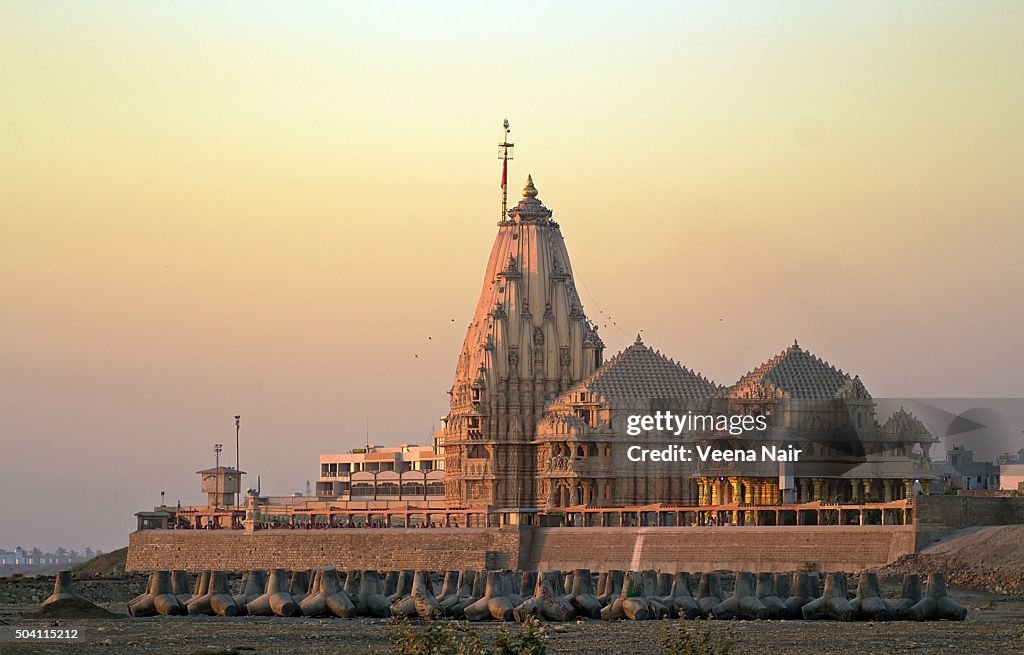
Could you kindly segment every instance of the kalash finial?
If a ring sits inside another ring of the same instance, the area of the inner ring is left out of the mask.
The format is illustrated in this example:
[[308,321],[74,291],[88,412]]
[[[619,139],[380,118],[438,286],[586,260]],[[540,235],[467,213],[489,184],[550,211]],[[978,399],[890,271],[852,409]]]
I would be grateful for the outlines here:
[[534,198],[538,195],[538,191],[534,185],[532,178],[532,175],[528,175],[527,183],[522,192],[523,197]]

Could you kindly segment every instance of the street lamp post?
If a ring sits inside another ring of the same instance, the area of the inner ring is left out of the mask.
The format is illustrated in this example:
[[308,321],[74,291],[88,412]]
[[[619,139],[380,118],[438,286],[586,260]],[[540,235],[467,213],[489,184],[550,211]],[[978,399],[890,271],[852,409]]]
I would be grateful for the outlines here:
[[236,473],[238,476],[239,493],[241,493],[242,488],[241,483],[241,473],[240,464],[239,447],[240,415],[235,415],[236,439]]
[[214,445],[215,457],[215,492],[214,507],[215,513],[219,505],[219,496],[220,490],[219,483],[221,474],[219,462],[219,457],[223,447],[219,442]]

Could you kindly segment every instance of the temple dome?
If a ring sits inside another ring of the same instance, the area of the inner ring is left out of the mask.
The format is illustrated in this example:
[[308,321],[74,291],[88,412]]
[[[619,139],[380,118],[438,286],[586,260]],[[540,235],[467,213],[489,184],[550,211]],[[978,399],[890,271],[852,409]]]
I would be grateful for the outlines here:
[[736,398],[767,398],[780,397],[815,400],[852,397],[870,397],[858,378],[852,377],[828,362],[803,349],[795,341],[791,346],[745,375],[734,385],[725,391],[725,395]]
[[627,401],[638,399],[702,399],[711,398],[721,391],[721,387],[703,376],[646,346],[638,335],[634,344],[617,354],[588,377],[561,395],[555,402],[572,402],[572,395],[584,390],[598,394],[608,402]]

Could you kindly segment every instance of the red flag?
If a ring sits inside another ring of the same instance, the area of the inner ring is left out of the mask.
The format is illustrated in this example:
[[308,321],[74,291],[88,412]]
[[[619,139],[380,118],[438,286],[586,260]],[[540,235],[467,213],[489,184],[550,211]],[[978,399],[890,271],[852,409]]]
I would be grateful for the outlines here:
[[507,158],[503,158],[503,167],[501,183],[501,188],[505,188],[507,181]]

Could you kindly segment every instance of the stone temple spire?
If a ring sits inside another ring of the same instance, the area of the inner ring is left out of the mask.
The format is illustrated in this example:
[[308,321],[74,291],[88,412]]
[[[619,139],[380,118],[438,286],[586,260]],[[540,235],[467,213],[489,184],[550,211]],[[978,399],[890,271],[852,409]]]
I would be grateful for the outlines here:
[[501,219],[484,275],[481,293],[456,366],[445,436],[446,466],[446,495],[449,506],[532,506],[534,457],[531,442],[535,437],[537,423],[550,400],[594,371],[603,361],[603,344],[585,315],[573,278],[571,265],[559,224],[552,220],[552,211],[544,206],[530,175],[518,203]]

